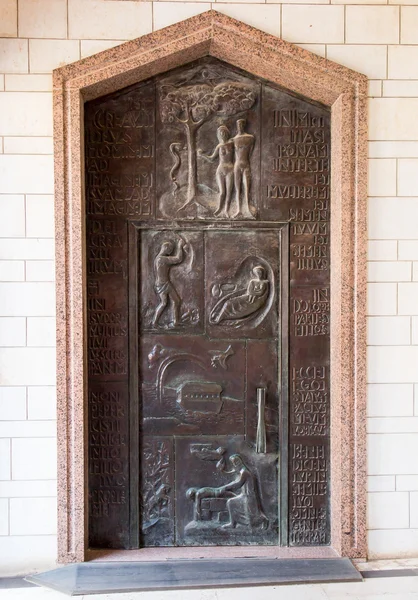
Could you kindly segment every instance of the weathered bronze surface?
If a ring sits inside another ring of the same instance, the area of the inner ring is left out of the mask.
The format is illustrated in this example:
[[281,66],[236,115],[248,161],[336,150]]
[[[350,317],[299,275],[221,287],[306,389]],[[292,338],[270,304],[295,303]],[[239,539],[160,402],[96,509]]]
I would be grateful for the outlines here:
[[86,170],[87,315],[89,434],[89,542],[91,547],[128,547],[188,545],[324,545],[330,542],[329,401],[329,198],[330,112],[209,57],[85,105]]

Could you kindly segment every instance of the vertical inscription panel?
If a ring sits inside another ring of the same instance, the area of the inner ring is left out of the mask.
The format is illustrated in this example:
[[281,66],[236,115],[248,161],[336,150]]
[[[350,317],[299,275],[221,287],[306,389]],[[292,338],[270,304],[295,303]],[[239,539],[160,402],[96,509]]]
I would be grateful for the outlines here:
[[330,515],[329,511],[330,479],[329,461],[330,427],[329,373],[330,363],[330,111],[265,85],[263,89],[262,138],[261,195],[261,218],[289,221],[289,380],[288,513],[288,544],[296,546],[326,545],[330,543]]
[[262,125],[263,139],[262,184],[261,188],[262,206],[262,218],[287,221],[291,223],[290,234],[290,278],[293,283],[312,285],[329,282],[330,254],[329,240],[330,200],[330,120],[329,111],[296,98],[264,85],[263,92],[263,106]]
[[[89,386],[88,400],[89,408],[89,449],[88,458],[89,468],[88,472],[89,484],[89,532],[91,545],[97,547],[126,547],[129,543],[129,528],[125,526],[129,521],[129,439],[128,420],[129,402],[127,386],[123,383],[107,383],[91,382]],[[113,529],[111,524],[120,522],[122,526]]]
[[104,216],[108,217],[148,219],[154,215],[155,193],[155,120],[154,83],[134,87],[90,103],[86,105],[85,121],[86,125],[85,136],[86,194],[87,214],[95,217]]
[[87,315],[88,423],[89,547],[126,548],[130,546],[130,516],[129,353],[129,331],[128,290],[129,276],[128,253],[128,222],[133,218],[150,219],[154,212],[155,163],[154,86],[151,82],[87,104],[85,108],[86,231]]

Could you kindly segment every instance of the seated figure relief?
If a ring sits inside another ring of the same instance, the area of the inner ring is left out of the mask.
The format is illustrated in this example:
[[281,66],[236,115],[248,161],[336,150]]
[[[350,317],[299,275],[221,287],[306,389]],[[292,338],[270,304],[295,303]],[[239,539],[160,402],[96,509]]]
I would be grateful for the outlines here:
[[223,529],[234,529],[238,526],[246,528],[260,527],[262,529],[268,529],[269,521],[264,513],[261,502],[256,478],[252,472],[245,464],[240,454],[233,454],[230,458],[231,470],[226,470],[226,462],[224,456],[218,461],[216,467],[219,471],[230,474],[236,473],[236,477],[230,482],[222,486],[212,487],[190,488],[186,493],[186,497],[194,502],[194,523],[202,522],[202,500],[207,499],[227,498],[226,505],[229,516],[229,522],[219,525]]
[[269,295],[270,283],[264,267],[259,264],[252,269],[251,277],[248,282],[246,289],[241,288],[235,289],[231,292],[223,295],[221,288],[220,293],[221,297],[210,312],[210,323],[217,325],[226,322],[239,327],[247,319],[257,314],[265,305]]

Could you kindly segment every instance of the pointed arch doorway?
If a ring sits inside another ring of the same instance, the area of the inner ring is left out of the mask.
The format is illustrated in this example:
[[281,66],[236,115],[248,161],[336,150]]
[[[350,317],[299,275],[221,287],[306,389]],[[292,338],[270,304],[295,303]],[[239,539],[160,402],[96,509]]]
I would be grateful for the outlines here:
[[[194,18],[54,72],[55,106],[57,231],[58,304],[59,486],[60,561],[85,561],[89,546],[125,548],[153,545],[277,544],[299,546],[320,557],[329,544],[339,556],[365,556],[364,341],[360,338],[364,317],[365,128],[366,78],[211,10]],[[171,361],[161,384],[158,364],[182,354],[198,356],[199,361]],[[157,463],[174,465],[159,480]],[[197,108],[191,116],[178,111],[191,111],[190,95]],[[123,312],[116,306],[119,297],[126,300]],[[332,207],[330,229],[323,228]],[[154,477],[150,491],[144,487]]]

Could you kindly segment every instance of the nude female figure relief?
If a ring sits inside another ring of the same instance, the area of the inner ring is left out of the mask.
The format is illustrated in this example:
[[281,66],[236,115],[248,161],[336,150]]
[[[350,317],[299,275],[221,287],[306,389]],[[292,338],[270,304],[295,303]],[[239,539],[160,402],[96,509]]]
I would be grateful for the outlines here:
[[[251,169],[250,162],[256,138],[251,134],[245,132],[245,119],[239,119],[236,124],[238,133],[231,140],[229,129],[222,124],[217,130],[218,144],[211,155],[204,154],[200,149],[197,153],[200,157],[211,162],[219,156],[219,163],[216,173],[216,177],[219,193],[219,203],[214,215],[218,217],[240,219],[254,219],[255,217],[250,208]],[[233,187],[235,187],[236,212],[231,216],[229,212]]]
[[246,289],[239,289],[223,296],[215,305],[211,311],[209,318],[210,323],[216,325],[220,324],[225,321],[230,324],[238,326],[257,313],[265,304],[269,295],[270,283],[264,267],[260,265],[255,265],[252,270],[251,277],[248,282]]
[[217,130],[218,143],[212,155],[207,155],[198,149],[198,155],[204,159],[212,162],[215,158],[219,156],[219,164],[216,173],[216,177],[219,193],[219,199],[218,208],[213,214],[218,217],[229,218],[229,210],[234,179],[234,167],[233,160],[234,146],[233,142],[230,138],[230,133],[227,127],[222,125]]

